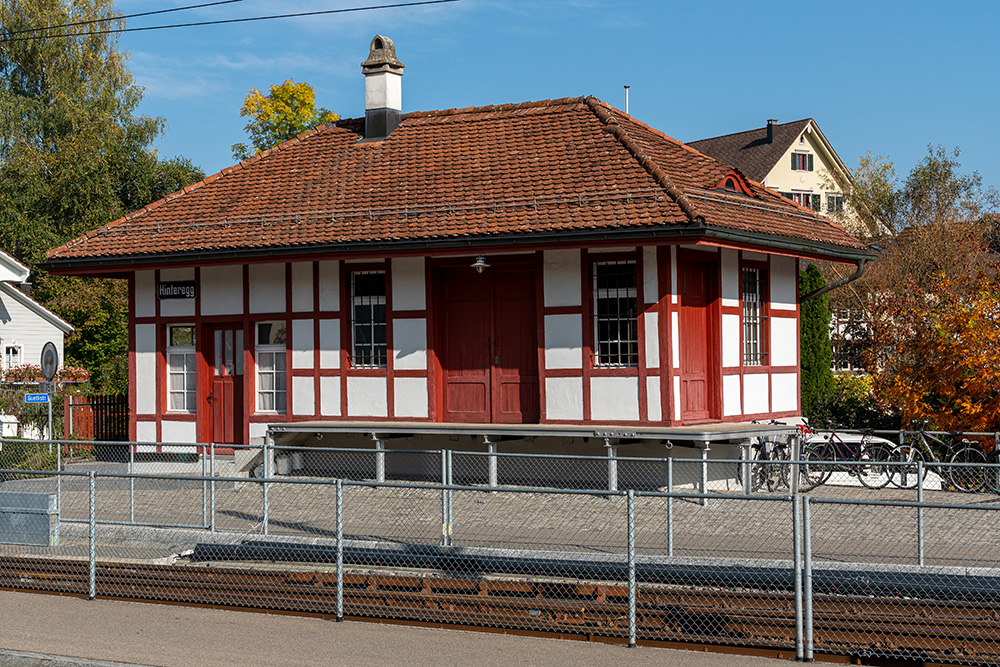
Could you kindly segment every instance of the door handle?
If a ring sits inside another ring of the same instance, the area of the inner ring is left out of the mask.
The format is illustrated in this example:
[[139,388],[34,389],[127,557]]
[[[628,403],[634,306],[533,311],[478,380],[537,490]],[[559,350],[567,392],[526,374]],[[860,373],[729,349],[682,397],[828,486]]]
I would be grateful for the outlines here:
[[494,365],[499,365],[500,360],[498,355],[494,357]]

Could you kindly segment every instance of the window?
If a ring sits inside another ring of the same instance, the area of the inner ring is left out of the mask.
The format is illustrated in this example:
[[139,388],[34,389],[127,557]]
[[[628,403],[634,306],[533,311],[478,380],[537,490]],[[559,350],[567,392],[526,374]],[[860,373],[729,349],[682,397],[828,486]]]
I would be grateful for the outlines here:
[[863,311],[847,309],[831,309],[830,340],[831,338],[833,371],[863,371],[865,367],[865,356],[871,345],[869,328],[866,324]]
[[766,273],[764,269],[744,267],[742,271],[743,332],[744,336],[743,355],[743,362],[745,366],[760,366],[765,364],[767,354],[766,349],[765,320],[764,306],[766,295]]
[[797,152],[792,154],[792,169],[796,171],[813,171],[813,155],[810,153],[803,153]]
[[167,326],[167,337],[168,411],[194,413],[196,409],[196,369],[195,326]]
[[19,365],[20,365],[20,347],[13,345],[7,345],[4,349],[4,369],[11,369]]
[[266,412],[285,413],[287,403],[286,366],[286,324],[282,320],[273,322],[258,322],[256,328],[257,337],[255,353],[257,372],[257,412]]
[[635,262],[602,262],[593,265],[595,339],[595,365],[605,367],[638,367],[638,319],[637,296],[637,274]]
[[827,213],[839,213],[843,211],[843,195],[839,194],[827,193]]
[[385,368],[387,363],[386,279],[385,271],[351,272],[353,349],[352,365],[356,367]]

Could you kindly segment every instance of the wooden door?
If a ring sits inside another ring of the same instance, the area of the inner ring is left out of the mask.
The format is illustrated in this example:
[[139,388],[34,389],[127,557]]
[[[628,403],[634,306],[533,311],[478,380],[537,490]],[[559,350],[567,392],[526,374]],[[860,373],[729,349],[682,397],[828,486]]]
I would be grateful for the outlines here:
[[238,325],[207,326],[205,339],[208,343],[207,357],[209,362],[209,393],[207,397],[211,439],[215,444],[242,444],[243,432],[244,401],[243,390],[244,385],[243,350],[243,329]]
[[678,261],[678,289],[680,296],[679,335],[680,359],[680,392],[681,420],[686,421],[706,420],[713,418],[714,391],[713,382],[713,351],[716,343],[712,325],[711,307],[714,301],[712,291],[714,283],[711,272],[716,264],[697,261]]
[[442,369],[441,413],[443,421],[465,423],[536,423],[540,417],[537,357],[537,323],[535,293],[536,288],[535,273],[532,267],[504,266],[489,268],[481,274],[463,266],[438,270],[435,289],[440,317],[437,355]]

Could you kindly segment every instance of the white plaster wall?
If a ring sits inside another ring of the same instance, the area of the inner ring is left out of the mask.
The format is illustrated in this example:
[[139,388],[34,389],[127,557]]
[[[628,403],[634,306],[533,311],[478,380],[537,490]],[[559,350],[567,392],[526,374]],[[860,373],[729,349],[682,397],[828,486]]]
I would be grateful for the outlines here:
[[658,299],[659,295],[658,284],[657,247],[645,247],[642,249],[643,255],[643,291],[645,303],[655,303]]
[[769,412],[769,375],[762,373],[757,374],[745,374],[743,377],[743,414],[753,414]]
[[771,375],[772,399],[772,412],[779,412],[798,411],[798,390],[799,382],[797,373],[782,373]]
[[671,341],[672,363],[674,368],[680,368],[679,341],[679,313],[674,311],[671,315]]
[[136,421],[136,437],[138,442],[156,442],[156,423],[152,422]]
[[428,391],[426,378],[396,377],[394,381],[394,417],[426,418],[428,414]]
[[653,310],[645,312],[643,316],[645,326],[645,359],[647,368],[658,368],[660,363],[659,360],[659,341],[658,312]]
[[590,399],[591,419],[596,420],[635,421],[639,420],[639,386],[637,377],[592,377]]
[[323,376],[320,379],[320,414],[323,416],[340,416],[341,412],[341,377]]
[[255,438],[262,437],[266,435],[269,424],[265,423],[251,422],[249,426],[251,440]]
[[340,321],[336,319],[329,320],[320,320],[319,327],[320,368],[327,369],[335,369],[340,367]]
[[427,323],[426,318],[402,318],[393,320],[393,365],[395,369],[412,370],[421,370],[427,368]]
[[797,284],[796,259],[791,257],[771,255],[771,305],[772,309],[796,310],[797,304]]
[[243,271],[242,266],[221,266],[219,267],[203,267],[200,272],[201,311],[203,315],[218,315],[243,314]]
[[292,377],[292,397],[291,406],[293,415],[302,416],[310,416],[315,414],[315,386],[313,377]]
[[292,369],[308,369],[313,368],[314,350],[314,319],[297,319],[292,321]]
[[581,306],[581,260],[579,251],[573,250],[544,251],[543,262],[543,275],[544,307]]
[[285,311],[285,264],[281,263],[273,264],[252,264],[249,268],[249,285],[250,289],[249,300],[251,313],[272,313]]
[[582,334],[581,315],[577,314],[559,314],[544,316],[545,362],[545,367],[549,369],[578,369],[583,367]]
[[676,375],[673,378],[673,396],[674,418],[676,420],[681,420],[681,407],[678,398],[680,395],[680,377]]
[[155,316],[155,304],[156,296],[155,275],[155,271],[138,271],[135,275],[135,317],[151,317]]
[[[193,316],[195,313],[195,299],[165,299],[160,301],[160,314],[165,317],[180,316]],[[160,278],[161,282],[191,281],[195,279],[195,273],[193,268],[181,268],[179,269],[165,269],[160,271]]]
[[657,422],[662,420],[661,398],[660,385],[660,378],[657,376],[651,376],[646,378],[647,412],[647,419],[652,422]]
[[742,251],[742,258],[748,261],[766,262],[768,258],[767,254],[755,251],[748,251],[744,250],[746,251]]
[[340,282],[339,261],[321,261],[319,265],[319,309],[325,311],[335,311],[339,309],[340,299],[340,291],[339,286]]
[[795,318],[773,316],[770,321],[771,330],[770,364],[774,366],[792,366],[797,364],[798,337],[797,332],[797,322]]
[[171,443],[197,443],[197,424],[193,421],[171,421],[164,419],[161,423],[162,442]]
[[742,414],[741,399],[741,384],[739,375],[723,375],[723,415],[726,417],[734,416]]
[[738,251],[731,249],[723,249],[721,257],[721,286],[722,306],[738,307],[740,305],[741,291],[740,278],[739,255]]
[[136,410],[138,414],[153,414],[157,412],[156,391],[156,361],[157,357],[156,348],[156,324],[140,324],[135,326],[136,390]]
[[311,262],[298,262],[291,265],[292,292],[292,310],[296,312],[313,311],[313,266]]
[[733,314],[722,314],[721,319],[722,345],[722,365],[725,367],[736,367],[740,365],[740,323],[741,319],[739,315]]
[[545,381],[546,418],[556,420],[583,420],[583,379],[579,377],[566,378],[562,377],[547,377]]
[[349,377],[347,381],[347,395],[348,415],[354,417],[388,417],[387,402],[387,388],[386,379],[382,377]]
[[426,309],[425,282],[425,261],[423,257],[417,258],[400,258],[391,260],[392,300],[392,310],[422,310]]

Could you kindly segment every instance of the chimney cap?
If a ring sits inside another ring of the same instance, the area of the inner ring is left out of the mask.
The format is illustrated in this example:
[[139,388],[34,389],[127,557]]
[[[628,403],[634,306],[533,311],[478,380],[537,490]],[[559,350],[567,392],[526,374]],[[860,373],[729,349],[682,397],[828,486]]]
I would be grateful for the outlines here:
[[370,53],[367,60],[361,63],[363,74],[373,74],[381,72],[391,72],[401,75],[405,65],[397,59],[394,42],[389,38],[382,35],[376,34],[370,43]]

